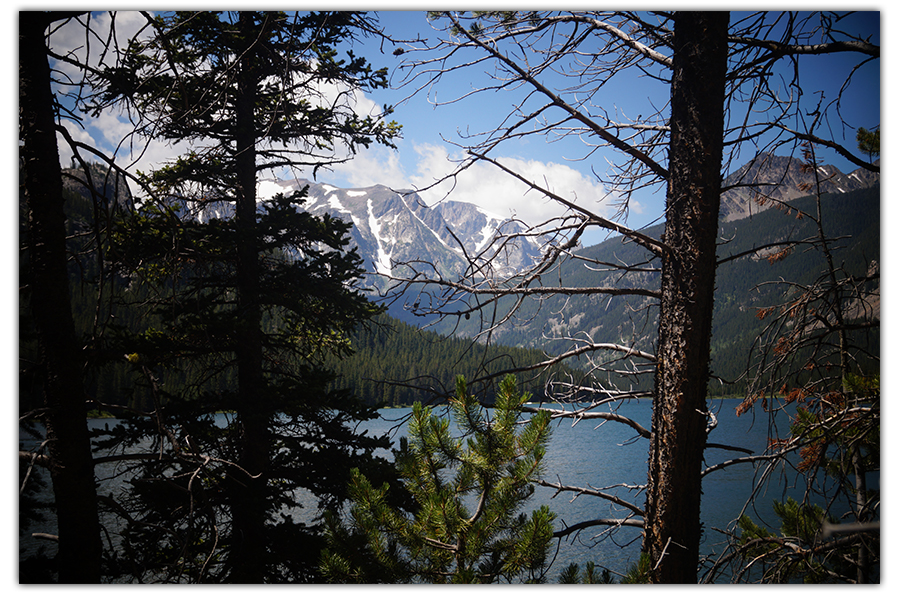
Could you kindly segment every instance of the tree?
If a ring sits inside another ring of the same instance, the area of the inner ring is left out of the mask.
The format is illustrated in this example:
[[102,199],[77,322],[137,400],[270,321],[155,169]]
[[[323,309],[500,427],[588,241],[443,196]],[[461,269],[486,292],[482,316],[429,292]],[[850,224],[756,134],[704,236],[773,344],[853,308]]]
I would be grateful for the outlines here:
[[[648,391],[640,380],[653,373],[654,420],[651,431],[637,427],[640,434],[651,440],[646,505],[628,525],[642,526],[652,582],[694,582],[697,578],[703,449],[723,445],[706,441],[715,424],[705,405],[709,370],[709,336],[716,265],[717,211],[723,170],[749,146],[756,155],[804,141],[832,149],[862,168],[878,169],[856,156],[841,141],[847,122],[831,138],[822,134],[829,113],[840,117],[841,92],[810,107],[801,92],[800,73],[809,60],[839,52],[861,57],[847,79],[880,53],[867,39],[841,30],[842,14],[726,14],[514,11],[470,14],[434,13],[430,17],[449,34],[430,46],[411,44],[406,51],[408,74],[404,81],[414,92],[440,84],[442,77],[486,65],[488,83],[450,97],[449,104],[500,91],[518,92],[512,110],[499,115],[494,128],[466,131],[455,143],[463,154],[450,179],[478,165],[495,166],[522,182],[523,189],[563,207],[564,213],[522,233],[544,242],[544,257],[517,275],[502,276],[492,267],[515,237],[504,235],[469,258],[469,271],[460,278],[443,277],[435,267],[412,261],[392,274],[395,290],[388,296],[401,301],[407,292],[430,291],[432,307],[415,306],[414,313],[482,323],[469,331],[483,341],[493,340],[505,324],[527,320],[530,306],[557,306],[564,320],[567,299],[627,298],[637,328],[657,323],[655,332],[593,337],[591,328],[567,336],[571,347],[546,363],[580,359],[590,373],[585,384],[557,382],[554,394],[562,402],[585,400],[580,417],[589,418],[598,399],[623,398]],[[502,159],[502,146],[528,138],[553,140],[568,160],[607,159],[608,170],[593,167],[594,176],[619,198],[617,217],[602,216],[599,210],[554,192],[552,181],[532,178]],[[632,261],[589,261],[574,250],[590,228],[605,229],[645,248],[646,258]],[[644,74],[667,90],[665,105],[648,100],[646,116],[610,108],[607,92],[617,84],[637,84],[628,74]],[[666,186],[665,233],[659,238],[627,226],[625,219],[632,195]],[[568,286],[556,273],[562,260],[578,258],[604,272],[592,288]],[[816,121],[808,130],[795,129],[795,117],[815,108]],[[579,528],[615,524],[614,519],[587,519]],[[772,83],[786,62],[784,90]]]
[[[777,465],[788,463],[797,468],[788,479],[803,484],[802,499],[772,502],[782,524],[781,534],[770,533],[745,515],[737,522],[741,533],[732,540],[732,550],[710,568],[712,576],[733,560],[752,558],[762,574],[753,576],[762,582],[784,582],[802,577],[806,582],[877,582],[880,503],[879,489],[871,487],[871,474],[880,470],[880,396],[877,339],[879,316],[872,305],[880,295],[878,261],[865,257],[859,262],[848,258],[838,264],[835,257],[845,238],[828,236],[831,223],[823,215],[820,169],[813,145],[805,147],[805,168],[815,175],[815,209],[807,212],[789,208],[785,213],[813,221],[816,233],[806,241],[817,254],[821,267],[814,282],[806,284],[781,280],[772,293],[780,302],[759,307],[757,317],[770,320],[759,337],[751,361],[752,382],[737,413],[746,415],[758,402],[769,415],[774,436],[761,466],[767,480],[775,479]],[[791,257],[793,245],[771,255],[773,266]],[[775,419],[788,415],[789,434],[779,435]],[[743,579],[743,570],[735,572]]]
[[723,109],[727,48],[728,13],[684,13],[676,16],[673,39],[674,48],[670,126],[669,178],[666,201],[665,249],[663,253],[656,375],[643,547],[655,567],[652,577],[655,582],[677,583],[694,582],[701,535],[700,514],[701,483],[700,478],[706,441],[708,412],[706,406],[715,273],[724,116]]
[[336,516],[329,517],[329,546],[322,558],[322,570],[328,581],[366,583],[384,582],[479,583],[511,582],[526,575],[529,582],[540,582],[547,567],[547,555],[552,536],[552,514],[546,506],[534,511],[529,519],[520,510],[534,491],[533,480],[540,476],[544,451],[550,435],[550,413],[537,413],[517,432],[522,405],[531,394],[519,394],[514,376],[508,376],[501,382],[493,409],[481,407],[467,389],[464,379],[460,377],[450,407],[458,428],[454,434],[448,422],[417,402],[409,426],[409,444],[404,440],[396,457],[405,490],[417,503],[415,514],[401,512],[389,505],[389,486],[375,487],[358,471],[354,471],[351,489],[350,527],[344,526]]
[[[93,109],[125,104],[155,137],[191,143],[191,151],[144,177],[146,205],[121,225],[113,249],[118,273],[151,291],[142,304],[152,325],[143,334],[112,345],[128,356],[145,380],[155,405],[151,413],[134,417],[129,431],[114,430],[103,446],[112,448],[135,442],[135,434],[147,434],[157,452],[154,461],[141,458],[132,509],[121,507],[135,543],[127,570],[160,575],[166,580],[214,580],[257,583],[268,581],[312,579],[319,528],[295,523],[296,489],[307,488],[323,507],[335,507],[345,495],[343,485],[352,466],[381,465],[367,456],[385,441],[354,433],[350,425],[374,413],[347,393],[328,390],[333,376],[324,366],[325,357],[349,355],[347,335],[379,310],[358,291],[361,259],[347,247],[346,223],[298,211],[304,192],[260,202],[255,189],[260,172],[303,166],[321,167],[345,158],[334,151],[342,145],[353,151],[376,141],[390,145],[400,128],[377,115],[357,115],[345,99],[356,90],[383,87],[386,75],[350,53],[348,62],[338,58],[335,47],[370,29],[369,17],[356,13],[288,14],[271,12],[179,12],[147,18],[154,33],[147,41],[134,40],[118,64],[102,72],[97,83],[105,90]],[[217,425],[214,411],[233,411],[224,427]],[[162,497],[159,484],[165,486],[175,497]]]
[[871,158],[880,154],[880,130],[876,130],[873,132],[862,127],[857,130],[857,139],[859,150]]
[[58,543],[56,561],[59,583],[95,583],[100,581],[101,542],[98,509],[86,416],[86,406],[82,370],[84,362],[80,340],[76,334],[69,298],[70,293],[62,179],[56,133],[57,107],[52,89],[46,37],[48,28],[58,21],[72,17],[71,13],[39,12],[20,12],[19,57],[20,94],[20,181],[27,211],[27,289],[26,294],[39,345],[44,407],[32,418],[43,422],[46,429],[47,455],[26,455],[30,462],[46,464],[51,475],[58,529],[55,539]]

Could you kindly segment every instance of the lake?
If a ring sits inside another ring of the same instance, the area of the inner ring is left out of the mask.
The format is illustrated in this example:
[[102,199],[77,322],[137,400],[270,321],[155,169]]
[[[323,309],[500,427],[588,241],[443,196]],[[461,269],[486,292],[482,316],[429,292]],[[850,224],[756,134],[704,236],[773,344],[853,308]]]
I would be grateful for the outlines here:
[[[645,501],[645,491],[634,487],[646,484],[649,441],[638,437],[634,429],[622,423],[611,421],[585,420],[575,423],[570,419],[553,420],[553,433],[547,448],[544,479],[548,482],[587,488],[604,488],[606,492],[641,507]],[[706,527],[701,545],[701,554],[712,554],[723,551],[725,537],[710,528],[726,528],[737,519],[753,492],[758,476],[753,464],[735,464],[704,477],[701,519]],[[556,575],[571,562],[584,563],[591,560],[599,567],[608,568],[614,576],[624,574],[640,554],[641,529],[633,527],[622,527],[614,531],[595,526],[560,541],[551,574]],[[719,399],[709,401],[709,408],[717,417],[718,425],[710,434],[709,442],[727,444],[752,450],[756,455],[764,452],[770,435],[767,417],[758,413],[755,419],[750,411],[739,418],[734,414],[740,399]],[[554,489],[537,487],[531,508],[547,505],[556,514],[555,529],[596,518],[624,518],[626,513],[605,500],[589,495],[574,496],[569,492],[556,493]],[[789,475],[788,480],[773,480],[759,497],[757,506],[745,510],[755,521],[777,531],[779,524],[772,509],[771,500],[780,497],[783,490],[799,492]],[[649,430],[651,421],[651,402],[647,398],[602,405],[593,411],[615,412],[630,418]],[[411,408],[381,410],[382,419],[362,424],[371,433],[382,434],[410,415]],[[710,448],[704,460],[710,466],[745,454]],[[405,427],[392,433],[394,442],[407,433]],[[780,435],[785,436],[787,424],[786,419],[778,424]],[[547,408],[558,409],[556,404],[544,404]]]
[[[646,465],[649,444],[627,425],[610,421],[585,420],[575,423],[570,420],[556,420],[548,447],[545,478],[549,482],[588,488],[609,488],[604,491],[642,507],[646,495],[639,487],[647,482]],[[709,474],[703,481],[702,520],[705,526],[701,554],[713,554],[721,551],[725,537],[711,528],[727,528],[739,515],[750,498],[758,477],[752,464],[738,464]],[[640,553],[641,530],[633,527],[623,527],[615,532],[597,526],[559,541],[549,582],[570,562],[584,563],[590,561],[616,575],[624,574]],[[770,429],[766,417],[749,413],[739,418],[734,411],[740,399],[710,400],[709,408],[718,417],[718,425],[710,435],[710,442],[721,443],[747,448],[758,454],[764,453]],[[535,508],[546,503],[557,516],[555,529],[594,518],[624,518],[623,512],[602,499],[586,495],[578,496],[538,486],[531,505]],[[770,501],[791,492],[793,485],[789,477],[775,481],[757,497],[758,505],[747,510],[757,523],[767,523],[770,529],[778,530]],[[381,409],[381,418],[363,423],[359,427],[371,434],[390,433],[395,444],[407,432],[402,423],[411,413],[411,408]],[[615,411],[632,419],[646,428],[650,429],[651,405],[650,400],[630,400],[613,404],[605,404],[594,411]],[[713,465],[742,454],[710,448],[706,456],[706,465]],[[27,535],[20,537],[20,554],[29,555],[46,542],[37,542]],[[117,481],[104,480],[98,469],[102,493],[119,488]],[[100,427],[115,420],[90,420],[91,425]],[[53,532],[54,526],[46,525],[28,530]],[[786,422],[779,429],[783,437]]]

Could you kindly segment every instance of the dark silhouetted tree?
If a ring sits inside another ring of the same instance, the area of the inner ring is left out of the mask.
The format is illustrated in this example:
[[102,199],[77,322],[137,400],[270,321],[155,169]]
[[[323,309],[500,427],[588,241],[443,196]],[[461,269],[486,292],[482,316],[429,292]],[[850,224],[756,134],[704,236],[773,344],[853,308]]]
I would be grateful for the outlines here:
[[[384,86],[386,74],[349,52],[346,60],[339,58],[335,47],[369,31],[372,19],[361,13],[179,12],[147,18],[154,34],[129,46],[118,67],[106,69],[101,79],[105,93],[95,109],[123,103],[145,122],[152,122],[153,137],[189,143],[190,150],[166,166],[148,173],[143,180],[151,190],[137,214],[120,226],[114,247],[119,273],[151,292],[140,305],[148,314],[149,330],[117,345],[141,371],[156,405],[150,415],[135,418],[130,426],[152,440],[158,458],[138,464],[133,507],[121,509],[128,518],[133,555],[122,562],[164,580],[254,583],[313,580],[321,538],[313,516],[322,508],[334,508],[343,498],[351,467],[376,464],[370,453],[387,441],[353,433],[353,425],[375,413],[347,392],[328,389],[334,375],[325,367],[326,356],[348,356],[351,331],[379,311],[358,289],[362,260],[348,245],[346,222],[299,211],[305,192],[260,201],[255,187],[262,171],[326,166],[375,141],[390,145],[400,129],[380,114],[356,114],[351,94]],[[110,448],[134,441],[134,431],[120,431],[105,442]],[[297,510],[309,506],[310,519],[300,520]],[[313,503],[297,500],[303,490],[312,494]]]

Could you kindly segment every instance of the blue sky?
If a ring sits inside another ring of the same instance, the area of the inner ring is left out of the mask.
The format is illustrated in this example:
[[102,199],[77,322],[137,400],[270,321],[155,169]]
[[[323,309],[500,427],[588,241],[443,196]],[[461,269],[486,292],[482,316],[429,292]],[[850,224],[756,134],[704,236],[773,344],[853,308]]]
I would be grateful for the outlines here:
[[[320,174],[319,179],[344,187],[358,187],[379,183],[395,187],[421,187],[448,170],[447,158],[458,154],[458,149],[444,140],[458,140],[459,132],[491,130],[519,99],[521,93],[504,91],[470,97],[458,103],[434,106],[435,100],[444,101],[460,96],[483,80],[484,67],[476,66],[443,80],[427,93],[421,93],[397,107],[394,118],[403,125],[404,135],[395,153],[380,149],[364,154],[351,166]],[[543,179],[559,193],[567,197],[577,196],[579,203],[590,204],[602,213],[611,214],[610,200],[602,201],[608,191],[591,173],[592,167],[602,171],[606,154],[600,153],[583,162],[572,159],[584,153],[583,148],[569,143],[548,144],[537,136],[526,142],[505,145],[495,154],[505,158],[512,168],[530,173],[534,178]],[[472,172],[459,177],[449,199],[471,201],[502,215],[514,213],[528,221],[537,221],[553,210],[546,200],[533,192],[525,194],[525,188],[491,165],[481,164]],[[880,63],[861,68],[844,97],[842,113],[855,126],[880,127]],[[668,87],[625,72],[629,77],[620,81],[603,97],[603,107],[631,117],[652,112],[652,104],[661,105],[667,101]],[[832,74],[845,72],[846,68],[834,65],[849,62],[850,58],[804,58],[802,80],[805,99],[812,105],[821,90],[833,97],[844,78]],[[388,34],[404,38],[419,34],[425,37],[437,35],[420,11],[378,11],[379,22]],[[663,189],[640,192],[633,198],[629,213],[628,225],[638,227],[658,221],[664,204]],[[403,77],[395,68],[403,59],[392,55],[390,48],[379,54],[377,43],[372,43],[373,49],[361,50],[376,66],[386,66],[394,70],[394,81]],[[880,43],[879,12],[854,17],[854,26],[873,35],[873,42]],[[395,104],[409,94],[406,89],[379,92],[371,97],[378,104]],[[830,151],[822,154],[825,160],[847,172],[857,167]],[[431,191],[422,194],[429,203],[441,198],[446,192]],[[594,240],[606,237],[597,233]]]
[[[445,75],[438,84],[398,105],[394,117],[403,127],[404,133],[396,152],[388,158],[386,150],[379,149],[361,157],[352,166],[338,168],[332,174],[322,173],[320,178],[338,185],[362,186],[375,182],[397,187],[423,188],[452,169],[451,159],[460,158],[460,135],[494,129],[502,119],[522,98],[520,90],[482,93],[453,102],[487,80],[484,71],[490,68],[488,64]],[[613,215],[612,198],[607,199],[608,189],[595,178],[591,169],[598,166],[598,157],[581,161],[584,151],[580,141],[565,140],[549,144],[541,137],[536,136],[500,146],[493,154],[509,167],[547,184],[556,192],[606,215]],[[451,187],[450,182],[420,195],[429,203],[442,199],[470,201],[502,216],[515,215],[533,224],[563,211],[489,163],[480,163],[459,176]],[[610,93],[608,109],[621,109],[630,117],[652,112],[651,100],[663,105],[666,99],[664,86],[647,83],[631,73],[622,73],[630,79]],[[433,29],[421,11],[378,11],[379,22],[388,34],[403,38],[417,35],[431,37],[442,33]],[[639,225],[658,217],[661,210],[661,199],[649,195],[631,204],[631,213]],[[403,72],[396,69],[404,58],[374,51],[365,53],[376,66],[387,66],[392,69],[394,81],[402,81]],[[379,93],[372,98],[379,104],[394,104],[407,98],[410,89],[403,88]],[[370,160],[379,164],[369,167]]]
[[[436,105],[456,98],[485,81],[483,64],[449,75],[432,88],[403,101],[409,94],[410,88],[396,88],[358,97],[358,110],[377,112],[382,104],[397,105],[394,117],[404,128],[396,152],[380,146],[360,153],[351,163],[318,173],[316,180],[347,188],[381,184],[400,189],[425,187],[452,170],[452,159],[461,153],[452,143],[463,131],[479,132],[494,129],[505,114],[520,101],[521,91],[503,91],[477,95],[455,103]],[[586,160],[579,160],[585,152],[579,141],[568,140],[549,144],[538,136],[503,145],[492,154],[508,166],[546,184],[554,191],[604,215],[612,216],[614,196],[608,197],[609,189],[596,179],[592,170],[606,174],[606,158],[615,158],[612,153],[596,153]],[[452,188],[448,183],[421,194],[428,204],[441,199],[469,201],[501,216],[515,215],[534,224],[562,211],[491,164],[480,163],[457,178]],[[596,99],[601,107],[626,118],[646,115],[667,102],[669,87],[640,76],[635,71],[618,74],[616,83]],[[76,137],[118,152],[124,158],[142,158],[135,166],[144,170],[175,155],[181,149],[155,144],[140,147],[140,156],[115,143],[128,132],[128,122],[110,112],[80,128],[68,127]],[[879,127],[881,95],[878,64],[861,70],[845,98],[844,116],[856,126]],[[427,38],[437,35],[421,10],[378,10],[379,22],[389,36],[408,39],[420,35]],[[656,191],[639,191],[630,201],[628,224],[637,228],[660,221],[664,202],[663,188],[658,185]],[[820,87],[832,95],[844,77],[833,77],[835,58],[809,58],[814,67],[803,78],[804,96],[813,102]],[[395,84],[402,80],[402,72],[396,70],[404,58],[393,55],[393,47],[385,45],[382,52],[379,40],[371,38],[352,47],[357,54],[365,55],[375,67],[389,67]],[[873,41],[880,44],[877,12],[856,19],[861,29],[872,29]],[[118,16],[120,30],[140,24],[142,17],[124,13]],[[82,38],[60,32],[54,40],[62,46],[81,44]],[[855,168],[842,159],[825,155],[825,160],[848,172]],[[598,232],[586,239],[588,243],[604,240],[607,234]],[[747,153],[736,166],[753,156]],[[62,162],[68,164],[68,155],[61,154]]]

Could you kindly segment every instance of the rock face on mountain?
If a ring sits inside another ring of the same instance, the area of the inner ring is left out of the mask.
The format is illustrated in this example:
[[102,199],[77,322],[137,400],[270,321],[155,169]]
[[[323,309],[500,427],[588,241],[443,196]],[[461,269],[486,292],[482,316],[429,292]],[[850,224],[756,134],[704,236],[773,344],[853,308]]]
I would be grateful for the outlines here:
[[[524,229],[517,223],[492,214],[470,203],[447,201],[428,207],[413,191],[397,191],[380,185],[364,188],[345,189],[304,180],[292,181],[263,181],[259,187],[259,198],[265,199],[280,192],[287,193],[309,185],[308,197],[302,208],[313,214],[327,214],[353,223],[351,238],[364,260],[367,272],[391,276],[410,276],[416,271],[432,276],[439,275],[456,280],[478,254],[493,253],[496,247],[491,241],[501,233],[510,234]],[[540,245],[529,239],[517,237],[502,258],[497,258],[492,273],[506,275],[522,268],[541,254]],[[373,277],[367,282],[371,285],[383,285],[384,280]]]
[[82,168],[71,168],[63,170],[62,182],[65,189],[75,192],[93,202],[94,198],[93,193],[90,188],[94,187],[105,200],[106,206],[115,203],[126,207],[131,205],[132,196],[124,176],[119,175],[99,165],[91,165],[88,174]]
[[[328,214],[352,223],[351,242],[358,248],[368,274],[365,283],[370,288],[384,288],[388,283],[385,276],[410,277],[417,272],[454,281],[464,273],[473,261],[495,253],[498,235],[511,236],[501,257],[492,259],[492,267],[481,269],[479,273],[502,278],[522,270],[542,255],[542,245],[533,239],[515,235],[525,230],[519,223],[490,213],[470,203],[449,200],[427,207],[415,192],[408,190],[397,191],[381,185],[349,189],[303,180],[283,181],[263,180],[258,187],[259,199],[265,200],[279,193],[289,193],[308,185],[308,197],[302,207],[313,214]],[[803,169],[801,161],[793,158],[762,154],[726,178],[724,185],[729,188],[722,196],[720,215],[723,224],[756,214],[780,202],[786,202],[815,192],[816,174]],[[833,166],[823,165],[816,171],[823,193],[845,193],[872,186],[879,182],[879,174],[860,169],[846,175]],[[206,206],[198,215],[201,219],[231,215],[232,206],[224,201]]]
[[823,194],[844,193],[872,186],[879,182],[879,174],[860,168],[846,175],[832,165],[820,165],[815,172],[804,169],[802,161],[791,157],[779,156],[763,153],[727,177],[723,185],[729,189],[723,194],[720,209],[720,219],[727,222],[750,216],[774,205],[815,193],[817,178]]

